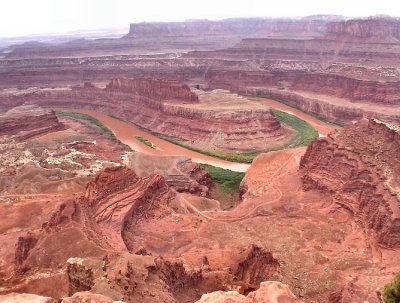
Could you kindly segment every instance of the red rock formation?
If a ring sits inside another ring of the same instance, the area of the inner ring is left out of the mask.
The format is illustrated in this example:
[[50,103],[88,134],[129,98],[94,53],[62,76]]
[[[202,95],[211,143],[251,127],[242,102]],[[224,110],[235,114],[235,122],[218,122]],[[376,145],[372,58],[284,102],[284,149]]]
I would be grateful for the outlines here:
[[[119,251],[127,251],[127,244],[124,239],[124,231],[131,221],[135,221],[145,216],[151,216],[153,209],[162,209],[164,204],[168,202],[173,196],[165,184],[162,177],[158,175],[151,175],[145,178],[139,178],[129,169],[122,167],[104,169],[94,181],[89,183],[85,194],[75,199],[61,203],[59,207],[42,227],[42,231],[35,241],[28,241],[29,245],[18,245],[16,252],[16,259],[19,266],[33,271],[39,268],[56,267],[64,264],[70,256],[84,257],[91,256],[98,256],[105,249],[111,249]],[[75,238],[75,242],[61,250],[59,249],[65,241],[70,241]],[[27,241],[19,241],[23,244]]]
[[328,24],[326,29],[328,38],[341,39],[346,39],[354,41],[356,40],[364,42],[386,42],[391,43],[396,42],[400,42],[400,19],[396,18],[386,18],[382,17],[380,18],[357,19],[338,22],[333,22]]
[[94,258],[81,259],[77,258],[72,258],[68,260],[68,273],[70,293],[74,298],[84,291],[91,291],[86,294],[99,294],[110,297],[114,300],[120,300],[126,302],[136,302],[143,299],[147,302],[169,302],[173,303],[178,302],[177,298],[180,292],[189,293],[195,288],[201,279],[201,271],[185,269],[181,263],[173,262],[162,259],[158,259],[152,256],[146,256],[131,254],[108,254],[103,260]]
[[3,136],[7,135],[13,137],[18,141],[22,141],[37,136],[63,129],[64,127],[58,120],[54,112],[54,111],[43,109],[35,105],[25,105],[11,109],[3,115],[0,115],[0,136]]
[[29,252],[36,244],[38,240],[37,236],[28,233],[28,235],[24,237],[19,237],[16,245],[15,254],[15,264],[17,267],[19,266],[25,261],[29,254]]
[[309,190],[313,189],[329,193],[335,202],[349,210],[358,222],[363,225],[370,235],[374,237],[379,244],[390,247],[400,247],[400,212],[399,191],[400,181],[399,176],[400,168],[399,163],[400,135],[398,126],[391,126],[375,120],[368,120],[364,119],[357,123],[330,134],[327,138],[322,138],[315,141],[309,146],[306,153],[303,157],[300,164],[304,189]]
[[183,103],[193,103],[198,102],[198,96],[190,90],[188,86],[177,81],[167,81],[163,80],[138,78],[133,79],[123,78],[115,78],[107,85],[107,89],[115,91],[136,94],[151,100],[160,102],[163,101],[169,101]]
[[149,172],[156,172],[163,176],[167,185],[179,192],[187,192],[202,196],[207,196],[209,189],[213,184],[209,173],[197,163],[191,161],[189,158],[181,156],[174,157],[156,156],[139,153],[133,153],[128,156],[129,163],[128,167],[135,171],[135,173],[142,177],[149,175]]
[[251,245],[239,254],[233,270],[234,277],[243,284],[244,288],[243,290],[253,289],[257,289],[262,281],[266,280],[279,270],[279,262],[273,257],[271,253],[266,251],[255,245]]
[[[223,287],[237,288],[240,284],[242,292],[258,288],[261,282],[276,272],[277,261],[268,253],[257,247],[252,246],[245,250],[235,258],[240,262],[239,266],[233,262],[229,269],[215,270],[209,267],[204,272],[199,268],[185,265],[181,261],[158,258],[148,255],[116,254],[108,254],[103,260],[96,258],[69,258],[67,270],[69,282],[70,296],[77,292],[88,291],[108,296],[115,300],[123,300],[131,303],[143,296],[150,302],[180,302],[180,298],[185,298],[185,301],[190,302],[190,298],[198,298],[198,292],[211,291]],[[267,259],[262,257],[269,255]],[[237,272],[232,274],[233,270]]]
[[[182,298],[189,298],[193,301],[198,298],[200,292],[235,288],[244,291],[256,289],[260,282],[273,276],[279,269],[279,263],[269,252],[256,246],[251,246],[238,253],[234,252],[226,262],[227,266],[223,268],[208,265],[203,269],[193,264],[186,264],[179,258],[162,258],[150,255],[135,236],[139,227],[157,222],[174,211],[170,204],[178,202],[177,193],[168,188],[163,178],[159,175],[154,174],[147,177],[140,177],[125,167],[106,168],[88,185],[85,193],[78,197],[60,204],[59,207],[42,227],[38,236],[33,238],[28,236],[19,241],[16,251],[16,265],[24,270],[15,273],[11,283],[13,287],[22,283],[23,279],[31,276],[40,277],[39,273],[45,269],[55,271],[67,263],[67,270],[69,295],[83,291],[89,291],[111,297],[112,299],[133,302],[143,296],[151,302],[180,302]],[[60,298],[62,294],[53,289],[52,296]],[[140,251],[145,255],[133,255],[128,252]],[[48,282],[38,279],[37,284]],[[60,292],[67,286],[63,284]],[[48,289],[52,284],[46,284]],[[43,295],[48,292],[39,292]]]
[[210,173],[206,170],[202,168],[199,164],[194,162],[189,159],[185,159],[183,160],[178,162],[177,164],[177,168],[190,177],[190,179],[194,180],[198,183],[200,188],[198,189],[194,189],[199,187],[191,185],[188,189],[192,188],[195,190],[189,190],[189,192],[199,192],[206,193],[203,195],[206,195],[208,191],[208,188],[212,186],[213,185],[213,181],[211,179]]

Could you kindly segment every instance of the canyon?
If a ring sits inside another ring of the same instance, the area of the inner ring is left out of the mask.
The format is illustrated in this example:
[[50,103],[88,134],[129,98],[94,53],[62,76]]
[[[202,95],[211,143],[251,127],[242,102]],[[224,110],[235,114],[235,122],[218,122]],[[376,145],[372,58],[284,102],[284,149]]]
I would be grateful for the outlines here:
[[[399,19],[381,16],[362,19],[318,15],[301,18],[242,18],[217,21],[201,20],[162,23],[152,22],[130,24],[129,33],[118,39],[77,40],[58,44],[29,43],[10,46],[0,51],[0,258],[0,302],[163,302],[318,303],[381,303],[384,296],[383,288],[399,270],[400,228],[400,161],[398,152],[400,148],[400,52]],[[230,162],[250,156],[249,161]]]
[[[131,24],[131,33],[122,39],[87,42],[82,42],[81,46],[90,48],[82,53],[78,42],[42,47],[20,47],[8,49],[0,64],[2,68],[0,75],[2,88],[27,89],[37,87],[50,87],[62,94],[65,90],[88,81],[102,85],[117,77],[138,78],[159,78],[183,82],[191,87],[199,87],[203,89],[226,89],[237,93],[268,97],[281,100],[329,120],[346,123],[364,117],[374,117],[388,122],[398,119],[400,102],[398,93],[399,83],[399,41],[396,35],[399,22],[396,18],[382,17],[348,20],[338,17],[315,16],[296,20],[243,19],[215,22],[191,21],[180,23],[159,23]],[[192,41],[208,40],[209,45],[203,48]],[[215,41],[222,37],[229,40],[232,35],[236,37],[230,43],[224,40],[221,45]],[[155,45],[153,49],[140,48],[142,44]],[[125,49],[124,53],[116,53],[118,49]],[[13,94],[23,95],[24,90]],[[63,73],[56,72],[61,68]]]
[[192,92],[188,86],[175,81],[136,78],[132,79],[124,78],[114,78],[104,89],[98,88],[88,83],[83,86],[71,90],[55,91],[42,90],[11,97],[6,96],[2,106],[14,106],[18,104],[39,104],[46,107],[90,109],[114,115],[127,120],[149,131],[197,148],[214,151],[261,151],[284,145],[295,135],[296,131],[281,124],[275,117],[269,108],[258,103],[228,92],[216,90],[211,92],[196,91]]

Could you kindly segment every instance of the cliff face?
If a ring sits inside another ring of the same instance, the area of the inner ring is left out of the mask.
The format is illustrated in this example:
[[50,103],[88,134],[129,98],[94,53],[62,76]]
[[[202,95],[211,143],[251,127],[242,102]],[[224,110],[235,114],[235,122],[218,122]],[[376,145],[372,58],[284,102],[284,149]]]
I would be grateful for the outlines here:
[[399,174],[400,170],[399,157],[400,140],[399,127],[385,124],[376,120],[364,120],[333,133],[326,138],[322,138],[315,141],[309,146],[300,164],[304,189],[309,190],[313,189],[329,193],[335,202],[349,210],[358,222],[363,225],[368,233],[375,238],[379,244],[390,247],[400,247],[400,181]]
[[332,38],[342,39],[344,38],[362,41],[387,42],[389,43],[400,42],[400,19],[396,18],[370,18],[368,19],[360,19],[329,23],[326,28],[327,33],[327,37]]
[[198,96],[190,90],[188,86],[177,81],[172,81],[152,79],[145,79],[137,78],[133,79],[123,78],[115,78],[107,86],[107,90],[136,94],[142,97],[157,101],[167,101],[189,103],[194,103],[198,102]]
[[400,85],[400,81],[388,81],[386,82],[369,80],[368,81],[340,75],[315,72],[311,73],[299,70],[285,71],[274,70],[270,71],[237,71],[223,72],[211,70],[207,75],[207,80],[211,88],[221,87],[235,91],[245,91],[254,88],[272,87],[282,89],[300,91],[347,99],[351,102],[370,103],[389,105],[400,105],[400,96],[398,92]]
[[[129,33],[126,37],[138,38],[150,35],[157,36],[174,36],[197,35],[231,35],[240,36],[244,35],[257,36],[317,36],[323,34],[325,30],[325,26],[329,18],[319,17],[314,18],[290,19],[236,18],[238,19],[229,19],[217,21],[201,20],[197,20],[181,22],[169,22],[139,23],[131,24]],[[334,17],[333,19],[340,20],[340,17]]]
[[24,105],[9,110],[4,115],[0,115],[0,136],[10,136],[19,141],[27,140],[32,137],[63,129],[64,127],[58,120],[58,119],[53,111],[43,109],[35,105]]

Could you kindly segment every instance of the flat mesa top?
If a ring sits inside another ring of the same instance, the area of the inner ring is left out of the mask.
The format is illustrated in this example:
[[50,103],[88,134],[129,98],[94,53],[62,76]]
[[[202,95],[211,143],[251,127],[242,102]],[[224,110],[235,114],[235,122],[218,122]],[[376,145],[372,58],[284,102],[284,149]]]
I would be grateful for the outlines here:
[[198,95],[199,99],[199,103],[189,104],[180,104],[165,102],[165,104],[187,108],[197,109],[206,111],[223,112],[230,112],[263,111],[269,111],[270,108],[256,101],[252,101],[245,97],[228,91],[223,89],[217,89],[210,91],[206,91],[194,89],[192,91]]

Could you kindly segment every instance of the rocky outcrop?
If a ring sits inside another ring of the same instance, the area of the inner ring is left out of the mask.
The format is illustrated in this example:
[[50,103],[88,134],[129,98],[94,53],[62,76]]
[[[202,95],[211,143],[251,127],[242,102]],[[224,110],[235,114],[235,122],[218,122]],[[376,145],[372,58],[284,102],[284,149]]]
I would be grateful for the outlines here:
[[177,302],[176,297],[180,292],[186,292],[188,288],[196,287],[201,279],[201,272],[197,270],[188,270],[183,267],[182,263],[160,259],[151,256],[147,256],[131,254],[108,254],[103,260],[94,258],[85,259],[73,258],[68,261],[68,275],[70,286],[70,296],[77,297],[84,291],[87,295],[92,294],[98,294],[109,297],[114,300],[119,300],[127,302],[136,302],[143,299],[147,302]]
[[94,286],[94,282],[96,275],[98,275],[104,265],[104,261],[96,259],[69,258],[67,262],[67,271],[69,286],[69,295],[90,290]]
[[15,254],[15,264],[17,267],[19,266],[25,261],[29,254],[29,252],[36,244],[38,240],[37,236],[34,235],[30,233],[29,232],[26,236],[20,237],[19,236],[18,241],[16,245]]
[[348,210],[361,225],[365,227],[367,233],[381,245],[391,247],[400,247],[400,202],[399,155],[400,141],[399,126],[387,124],[376,120],[363,119],[355,124],[330,134],[327,138],[321,138],[313,142],[308,148],[300,163],[304,190],[318,190],[330,194],[335,202]]
[[210,175],[207,170],[203,169],[199,164],[184,156],[170,157],[149,155],[142,153],[133,153],[128,156],[129,163],[128,166],[135,171],[136,174],[142,177],[149,175],[149,172],[155,172],[163,176],[167,185],[179,192],[187,192],[201,196],[207,196],[209,191],[209,187],[213,186],[213,182]]
[[268,281],[261,283],[261,284],[259,289],[255,291],[250,293],[246,296],[242,295],[235,291],[231,291],[225,292],[219,291],[203,295],[200,300],[195,303],[265,303],[302,303],[295,296],[291,291],[288,286],[279,282]]
[[[42,226],[40,234],[32,239],[28,236],[21,239],[16,249],[16,264],[19,268],[34,271],[40,268],[55,268],[65,263],[70,256],[83,257],[98,256],[108,250],[127,251],[131,245],[126,238],[125,231],[132,223],[154,216],[158,210],[157,216],[162,216],[164,209],[170,200],[174,198],[174,193],[170,191],[161,176],[155,174],[142,178],[137,177],[131,170],[124,167],[107,168],[97,176],[95,180],[89,183],[85,193],[74,199],[61,203],[58,208]],[[64,248],[64,242],[76,239],[71,244]]]
[[47,110],[35,105],[23,105],[11,109],[4,114],[0,116],[0,136],[10,136],[17,141],[22,141],[51,132],[62,130],[64,127],[58,120],[53,110]]
[[145,79],[137,78],[133,79],[123,78],[116,78],[109,83],[106,88],[108,90],[135,94],[153,101],[161,102],[162,101],[168,101],[182,103],[194,103],[198,102],[198,96],[193,92],[192,92],[188,86],[177,81],[170,80],[172,81],[153,79],[149,78]]
[[150,302],[179,302],[183,298],[190,303],[190,298],[199,298],[198,292],[210,291],[220,288],[239,288],[242,293],[259,287],[266,288],[262,282],[276,272],[278,264],[271,254],[257,247],[251,246],[236,256],[239,266],[233,261],[230,267],[222,270],[216,270],[210,267],[200,268],[187,265],[176,259],[167,259],[150,255],[122,254],[117,253],[109,254],[102,259],[96,258],[72,258],[68,260],[67,270],[69,282],[70,295],[84,291],[101,294],[116,300],[123,300],[127,302],[136,302],[137,298],[145,297]]
[[327,37],[338,39],[346,39],[354,41],[357,40],[366,42],[391,43],[395,42],[400,43],[400,19],[396,18],[382,17],[378,18],[356,19],[338,22],[333,22],[328,24],[326,29],[327,33]]
[[241,282],[244,287],[243,291],[250,289],[257,289],[260,283],[270,277],[278,271],[279,267],[279,262],[274,258],[270,252],[264,250],[259,247],[254,245],[250,245],[250,246],[240,253],[235,263],[236,265],[233,271],[236,280]]
[[[177,163],[177,168],[183,172],[185,174],[195,181],[200,185],[202,189],[201,192],[205,192],[204,196],[205,194],[206,196],[208,192],[209,191],[204,188],[208,188],[207,189],[213,185],[213,181],[211,180],[211,176],[209,172],[203,168],[202,168],[200,164],[194,162],[189,159],[183,159]],[[199,192],[199,190],[189,191],[192,192]],[[191,187],[188,188],[190,189]]]

